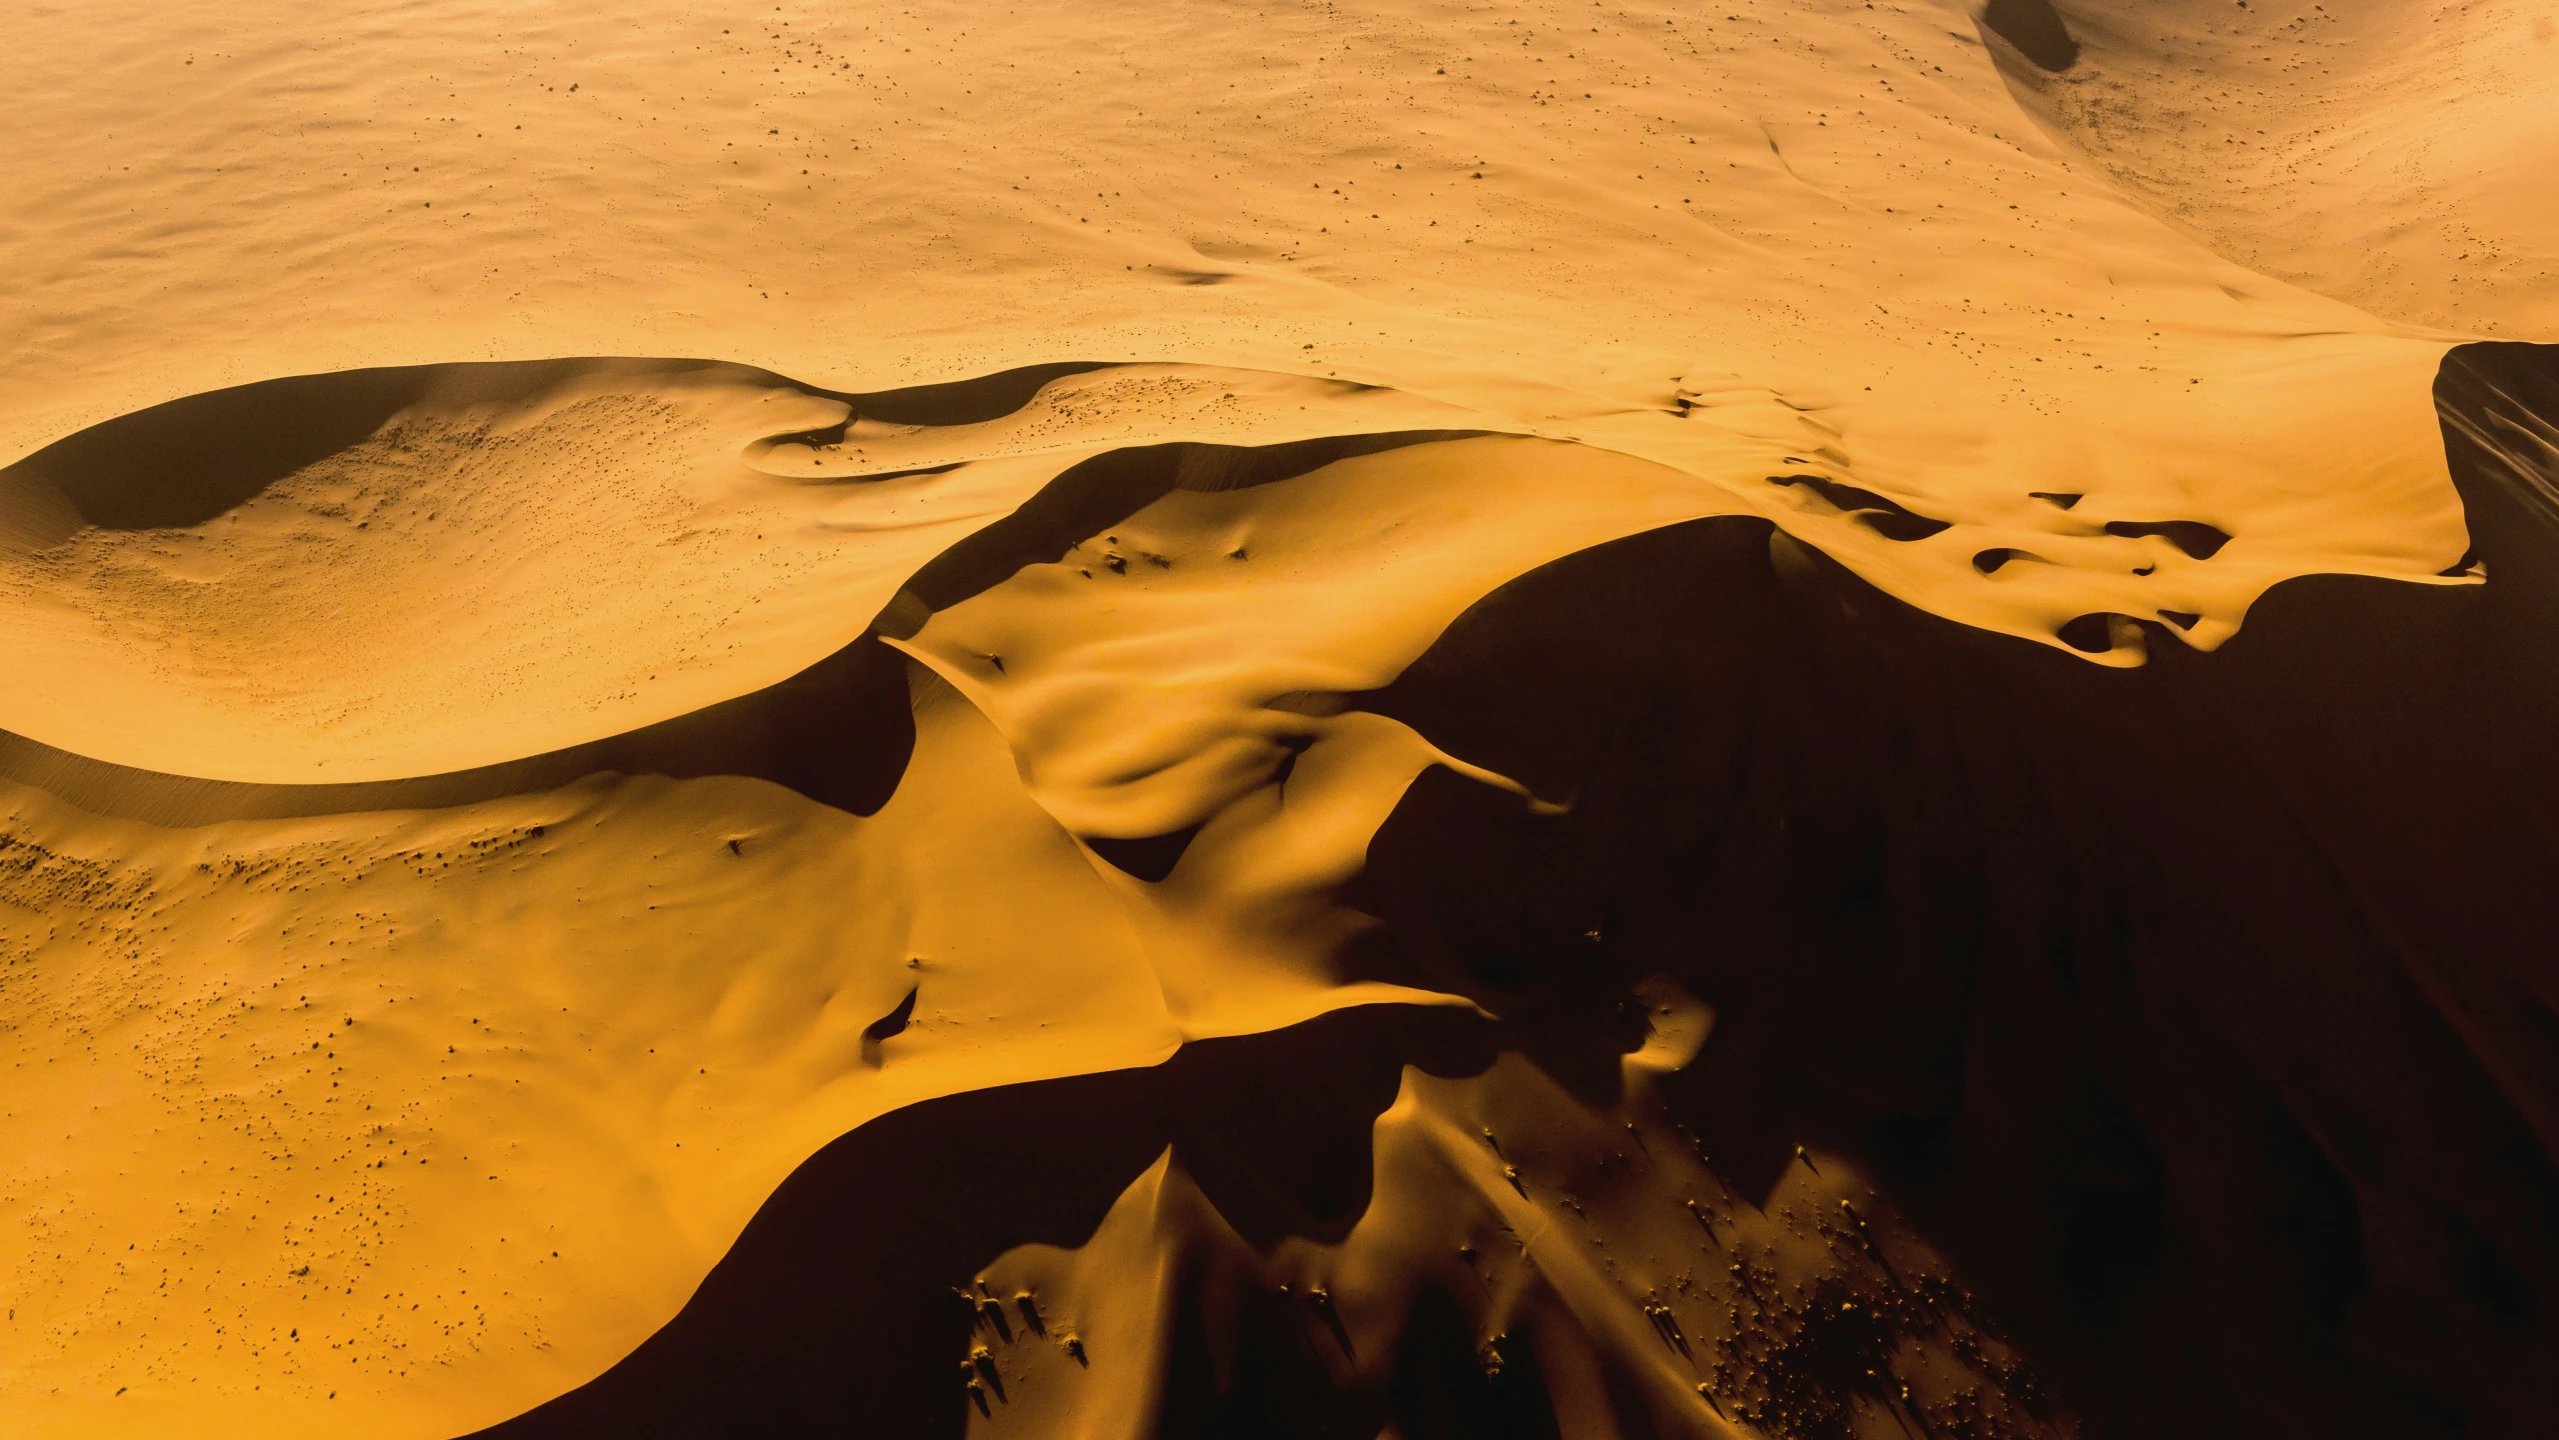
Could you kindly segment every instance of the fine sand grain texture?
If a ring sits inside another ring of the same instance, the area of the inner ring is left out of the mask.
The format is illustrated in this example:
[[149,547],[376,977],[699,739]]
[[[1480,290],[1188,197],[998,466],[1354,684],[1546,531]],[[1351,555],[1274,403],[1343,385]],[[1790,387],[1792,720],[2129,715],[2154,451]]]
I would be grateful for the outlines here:
[[245,7],[178,1],[14,15],[0,63],[14,143],[0,170],[0,509],[0,1431],[12,1436],[1747,1437],[2529,1437],[2559,1408],[2559,665],[2559,21],[2537,3],[2289,5],[2272,0],[1729,0],[1724,4],[581,5],[449,0]]
[[[2554,240],[2550,157],[2559,151],[2559,111],[2548,82],[2559,66],[2559,16],[2540,3],[2302,5],[2182,0],[2139,6],[2017,0],[1989,8],[2021,40],[1998,54],[2024,102],[2132,193],[2243,264],[2396,320],[2467,334],[2543,340],[2559,328],[2559,240]],[[2064,25],[2074,50],[2037,46],[2040,10]]]

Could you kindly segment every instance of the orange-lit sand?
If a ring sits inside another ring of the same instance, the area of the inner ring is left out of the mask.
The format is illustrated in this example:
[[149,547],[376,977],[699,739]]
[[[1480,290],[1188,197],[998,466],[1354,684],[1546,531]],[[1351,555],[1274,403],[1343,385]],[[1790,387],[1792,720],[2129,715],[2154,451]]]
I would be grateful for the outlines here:
[[[1717,517],[1776,526],[1757,554],[2061,665],[2129,669],[2240,645],[2270,590],[2314,575],[2491,590],[2429,387],[2463,340],[2559,338],[2552,19],[2536,7],[2057,4],[2072,63],[1984,27],[1970,4],[941,6],[213,5],[21,15],[0,63],[17,139],[0,203],[0,940],[0,1432],[28,1435],[461,1435],[593,1381],[672,1320],[794,1168],[866,1122],[936,1098],[1125,1069],[1381,1003],[1525,1025],[1494,993],[1436,977],[1369,873],[1409,796],[1462,780],[1505,825],[1588,811],[1607,776],[1549,780],[1375,701],[1502,588],[1594,547]],[[1881,1304],[1935,1379],[1855,1412],[1858,1436],[1970,1405],[2020,1434],[2072,1433],[2072,1400],[2044,1404],[1942,1256],[1846,1151],[1741,1195],[1653,1092],[1698,1059],[1722,1002],[1652,973],[1612,1093],[1574,1093],[1534,1037],[1471,1069],[1406,1068],[1374,1133],[1374,1204],[1339,1234],[1248,1242],[1171,1143],[1082,1237],[1006,1247],[949,1284],[1035,1295],[1059,1330],[940,1378],[948,1420],[1008,1435],[1133,1435],[1182,1388],[1181,1307],[1324,1284],[1329,1385],[1393,1387],[1415,1298],[1445,1281],[1476,1340],[1528,1332],[1568,1428],[1830,1435],[1723,1404],[1796,1369],[1707,1356],[1730,1276]],[[857,670],[888,730],[795,697]],[[1645,1158],[1585,1177],[1595,1135]]]

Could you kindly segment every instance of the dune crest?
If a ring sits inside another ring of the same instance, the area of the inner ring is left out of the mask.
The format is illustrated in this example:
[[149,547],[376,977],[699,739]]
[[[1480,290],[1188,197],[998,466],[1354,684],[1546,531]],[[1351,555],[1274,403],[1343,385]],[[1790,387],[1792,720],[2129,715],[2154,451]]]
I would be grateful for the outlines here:
[[2559,1408],[2559,977],[2554,979],[2559,438],[2546,206],[2553,29],[2531,5],[2283,7],[2259,0],[1736,0],[1729,6],[1375,3],[557,8],[484,0],[171,3],[20,14],[0,59],[16,139],[0,204],[0,1142],[0,1429],[31,1436],[1158,1433],[1892,1436],[2525,1437]]
[[[1210,433],[1273,428],[1286,380],[1072,367],[864,397],[819,392],[739,365],[611,360],[444,367],[304,377],[196,397],[81,431],[0,472],[0,510],[16,516],[6,570],[11,665],[36,681],[12,692],[0,725],[92,759],[197,778],[274,784],[382,781],[497,764],[630,731],[773,685],[854,640],[923,562],[1013,508],[1103,436],[1185,394]],[[1297,388],[1357,414],[1396,411],[1301,381]],[[446,597],[431,609],[389,598],[431,588]]]
[[[125,1374],[143,1382],[115,1421],[169,1433],[337,1434],[350,1413],[403,1432],[434,1433],[495,1421],[600,1371],[666,1319],[782,1177],[828,1139],[878,1113],[941,1091],[1160,1059],[1178,1040],[1125,921],[1070,840],[1017,795],[996,737],[948,691],[920,712],[910,783],[877,817],[860,821],[761,781],[609,778],[461,809],[250,822],[174,831],[87,816],[13,785],[0,855],[11,1088],[0,1199],[17,1216],[7,1300],[16,1318],[0,1373],[19,1424],[58,1434],[95,1424],[80,1376]],[[51,1112],[77,1094],[84,1121],[51,1127]]]

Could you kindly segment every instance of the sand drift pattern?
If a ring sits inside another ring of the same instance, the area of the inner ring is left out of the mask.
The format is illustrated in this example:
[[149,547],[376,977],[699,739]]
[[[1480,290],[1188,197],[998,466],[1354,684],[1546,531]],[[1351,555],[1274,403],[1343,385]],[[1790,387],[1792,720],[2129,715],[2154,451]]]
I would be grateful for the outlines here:
[[[2559,1086],[2546,1041],[2554,763],[2518,726],[2555,699],[2554,362],[2531,346],[2458,348],[2435,387],[2473,549],[2442,576],[2262,575],[2245,611],[2048,607],[2048,628],[2006,634],[1969,600],[2043,568],[2066,600],[2231,562],[2250,530],[2065,487],[2020,494],[2005,530],[1733,430],[1655,458],[1376,388],[1198,367],[1060,365],[887,394],[828,393],[738,365],[623,360],[431,367],[279,381],[180,401],[84,431],[0,472],[0,557],[30,691],[9,697],[0,857],[0,934],[0,1014],[32,1071],[78,1072],[112,1102],[53,1152],[51,1200],[17,1284],[98,1297],[49,1331],[44,1366],[136,1372],[229,1398],[364,1390],[373,1424],[411,1431],[467,1411],[500,1434],[1636,1434],[2513,1433],[2548,1397]],[[1905,551],[1960,588],[1928,607],[1886,589]],[[1686,390],[1656,421],[1713,427],[1711,395]],[[423,588],[455,595],[454,619],[401,610]]]

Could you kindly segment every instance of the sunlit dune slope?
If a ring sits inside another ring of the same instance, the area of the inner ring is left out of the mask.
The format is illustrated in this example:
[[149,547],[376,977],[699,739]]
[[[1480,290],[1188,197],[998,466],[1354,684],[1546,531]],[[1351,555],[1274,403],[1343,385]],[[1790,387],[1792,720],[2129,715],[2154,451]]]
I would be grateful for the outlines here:
[[178,4],[22,15],[0,57],[18,142],[0,204],[0,1090],[0,1429],[38,1435],[1225,1434],[1782,1435],[2527,1436],[2553,1406],[2559,1075],[2550,1059],[2553,769],[2533,724],[2559,696],[2552,361],[2550,311],[2531,9],[1736,0],[1727,8],[1555,3],[535,7],[481,0],[249,8]]
[[[772,1186],[814,1147],[870,1115],[933,1092],[1159,1058],[1176,1039],[1123,918],[1069,841],[1023,801],[985,724],[947,694],[920,714],[909,786],[875,818],[857,821],[761,781],[612,779],[460,809],[166,830],[87,817],[14,786],[0,871],[0,994],[7,1011],[8,1340],[0,1364],[16,1428],[143,1427],[160,1434],[443,1432],[495,1420],[601,1368],[669,1314]],[[894,1013],[907,1023],[886,1048],[866,1032]]]
[[[1207,363],[1339,377],[1464,406],[1489,427],[1562,435],[1705,471],[1742,436],[1753,484],[1795,455],[1843,483],[1958,528],[1909,546],[1838,526],[1825,543],[1894,594],[1973,623],[2047,638],[2086,613],[2197,614],[2196,641],[2216,644],[2273,577],[2315,568],[2424,578],[2456,566],[2464,547],[2421,397],[2443,343],[2241,267],[2155,217],[2020,106],[1968,8],[1758,3],[1719,13],[1589,7],[1194,8],[1016,15],[965,7],[714,17],[643,7],[592,20],[456,2],[380,25],[182,11],[32,32],[10,58],[41,148],[196,217],[176,246],[158,214],[78,199],[72,176],[22,190],[8,262],[44,282],[17,293],[0,442],[25,451],[113,415],[231,383],[358,365],[437,363],[486,354],[708,354],[851,392],[1076,358]],[[2218,572],[2135,587],[2140,559],[2050,542],[2047,535],[2186,521],[2242,537]],[[291,278],[292,324],[261,324],[244,273]],[[2098,526],[2062,525],[2031,493],[2087,493]],[[1985,579],[1970,562],[1993,548],[2046,561]]]
[[2554,193],[2559,191],[2559,108],[2548,79],[2559,64],[2559,16],[2537,3],[2422,4],[2191,0],[2138,4],[2005,0],[1990,10],[2013,34],[2007,71],[2029,107],[2133,194],[2247,267],[2353,303],[2381,317],[2463,333],[2538,340],[2559,334],[2559,240],[2553,240]]
[[[426,1430],[520,1410],[604,1366],[665,1318],[781,1175],[829,1135],[921,1095],[1149,1060],[1183,1037],[1261,1031],[1360,1000],[1434,997],[1363,969],[1358,946],[1375,927],[1335,899],[1412,777],[1436,763],[1484,776],[1349,698],[1388,683],[1461,609],[1518,572],[1578,547],[1690,514],[1701,489],[1675,471],[1552,441],[1418,431],[1246,448],[1192,443],[1088,459],[907,578],[883,609],[927,669],[857,668],[827,698],[836,723],[783,734],[820,753],[873,746],[887,774],[845,783],[890,796],[865,820],[754,779],[612,780],[511,793],[541,770],[328,787],[203,786],[180,776],[84,776],[94,804],[226,823],[180,831],[85,815],[28,788],[17,819],[19,957],[5,990],[42,1063],[117,1101],[116,1117],[23,1151],[16,1192],[98,1267],[119,1232],[196,1304],[107,1317],[91,1271],[31,1259],[17,1278],[43,1343],[21,1375],[135,1373],[171,1428],[227,1425],[316,1397]],[[447,1272],[490,1274],[470,1323],[501,1326],[454,1350],[454,1313],[368,1279]],[[470,780],[493,796],[459,808],[259,820],[317,787],[372,807]],[[347,1353],[348,1374],[293,1368],[267,1344],[281,1307]],[[110,1205],[87,1199],[82,1176],[107,1161],[156,1173]],[[465,1157],[495,1158],[476,1202],[435,1190]],[[726,747],[721,706],[659,732]],[[531,1231],[597,1235],[586,1250],[501,1250]],[[1160,868],[1113,844],[1182,831]],[[75,1091],[29,1080],[28,1125]],[[110,1084],[94,1067],[125,1048],[155,1059]],[[907,724],[859,723],[885,685]],[[749,749],[777,777],[806,770],[770,747]],[[284,1261],[321,1246],[325,1284]],[[1051,776],[1043,734],[1077,756]],[[106,953],[104,976],[60,957]],[[199,1082],[205,1055],[236,1068]]]
[[1343,898],[1379,928],[1354,958],[1372,973],[1466,995],[1496,1015],[1363,1008],[1287,1032],[1191,1046],[1166,1067],[939,1101],[844,1137],[780,1189],[676,1320],[600,1379],[501,1428],[510,1437],[874,1428],[899,1433],[1216,1434],[1268,1420],[1285,1433],[1762,1434],[1819,1439],[1889,1434],[2533,1435],[2548,1411],[2553,1331],[2527,1304],[2559,1281],[2547,1215],[2559,1198],[2559,1078],[2539,1034],[2559,992],[2538,941],[2558,923],[2534,833],[2559,799],[2559,770],[2528,733],[2559,677],[2550,640],[2554,365],[2524,347],[2476,347],[2448,364],[2437,393],[2490,583],[2456,590],[2320,576],[2279,586],[2225,651],[2109,670],[1918,613],[1750,518],[1699,521],[1576,552],[1484,597],[1363,710],[1396,717],[1450,752],[1574,803],[1541,812],[1502,786],[1433,768],[1400,797]]
[[280,380],[192,397],[89,428],[0,471],[0,546],[7,547],[5,664],[23,679],[0,705],[0,723],[29,739],[130,767],[222,781],[346,784],[465,770],[598,741],[779,683],[858,638],[910,574],[1134,421],[1227,438],[1299,433],[1310,396],[1337,427],[1392,423],[1433,408],[1343,395],[1340,387],[1268,377],[1062,366],[877,395],[825,394],[733,364],[605,360],[404,369]]

